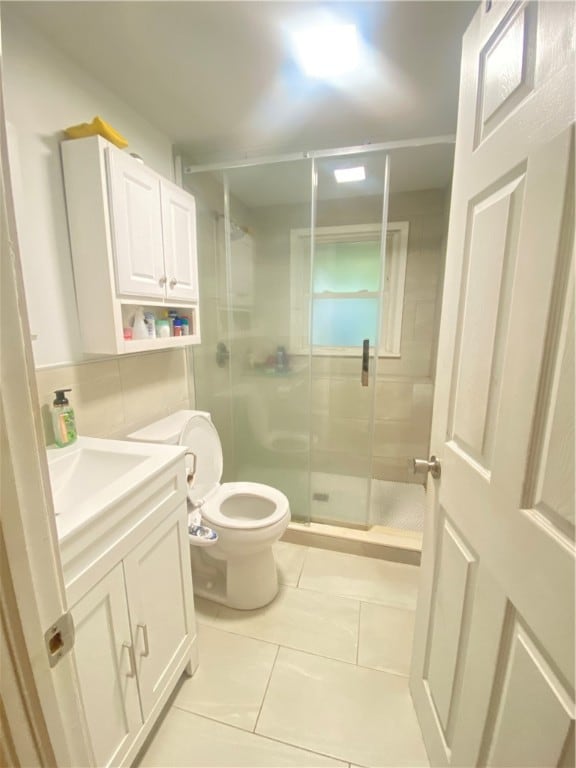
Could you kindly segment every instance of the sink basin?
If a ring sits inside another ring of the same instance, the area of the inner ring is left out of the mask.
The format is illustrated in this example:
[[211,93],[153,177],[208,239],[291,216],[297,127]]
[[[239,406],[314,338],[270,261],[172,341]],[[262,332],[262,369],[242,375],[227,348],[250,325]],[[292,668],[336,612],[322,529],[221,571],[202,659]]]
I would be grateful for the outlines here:
[[127,472],[145,461],[147,457],[139,455],[123,454],[116,451],[104,451],[80,447],[76,450],[50,463],[50,475],[56,514],[67,514],[79,504],[85,502],[88,496],[99,492],[109,484],[121,479]]
[[171,446],[84,437],[79,437],[75,443],[65,448],[48,448],[48,465],[59,539],[64,539],[95,516],[109,508],[134,491],[149,478],[182,456],[185,449],[179,446]]

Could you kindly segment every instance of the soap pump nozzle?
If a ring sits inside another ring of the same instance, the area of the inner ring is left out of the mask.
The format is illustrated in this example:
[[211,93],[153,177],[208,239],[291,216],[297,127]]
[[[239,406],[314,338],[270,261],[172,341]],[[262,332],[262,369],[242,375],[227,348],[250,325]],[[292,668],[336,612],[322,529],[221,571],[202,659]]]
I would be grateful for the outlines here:
[[54,390],[56,397],[53,402],[53,406],[60,406],[69,405],[69,402],[65,395],[66,391],[67,392],[73,391],[69,387],[69,389]]

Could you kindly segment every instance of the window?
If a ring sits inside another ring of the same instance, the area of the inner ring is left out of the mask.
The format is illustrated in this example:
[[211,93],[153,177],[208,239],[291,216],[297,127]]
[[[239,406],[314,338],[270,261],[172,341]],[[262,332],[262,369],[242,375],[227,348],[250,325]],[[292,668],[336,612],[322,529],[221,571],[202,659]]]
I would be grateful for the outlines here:
[[[308,353],[311,336],[315,354],[338,355],[357,355],[364,339],[369,338],[374,347],[378,329],[381,268],[380,240],[381,236],[381,225],[372,224],[316,228],[314,271],[312,278],[312,296],[310,296],[310,229],[291,230],[291,352],[296,353]],[[379,351],[379,356],[400,356],[400,345],[408,235],[408,222],[396,222],[388,224],[387,231]],[[310,324],[310,298],[313,306],[313,318]]]

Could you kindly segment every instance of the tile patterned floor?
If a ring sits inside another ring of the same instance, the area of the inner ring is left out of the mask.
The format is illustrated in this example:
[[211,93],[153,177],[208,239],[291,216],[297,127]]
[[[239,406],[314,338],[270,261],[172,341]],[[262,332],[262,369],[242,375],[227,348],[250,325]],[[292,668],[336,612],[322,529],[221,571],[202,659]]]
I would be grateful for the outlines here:
[[199,629],[200,667],[192,679],[184,678],[170,707],[140,759],[141,767],[194,766],[237,768],[241,766],[342,766],[346,768],[380,768],[429,765],[407,685],[418,577],[417,567],[279,542],[275,548],[282,588],[273,604],[257,611],[238,611],[196,598],[196,612]]

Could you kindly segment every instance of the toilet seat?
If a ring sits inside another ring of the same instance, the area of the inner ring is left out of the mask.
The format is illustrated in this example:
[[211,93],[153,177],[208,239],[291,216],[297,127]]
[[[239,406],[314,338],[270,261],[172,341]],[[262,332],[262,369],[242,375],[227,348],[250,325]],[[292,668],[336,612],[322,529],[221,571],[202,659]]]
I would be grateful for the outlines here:
[[203,414],[195,414],[188,419],[180,434],[179,443],[189,448],[193,455],[186,457],[188,471],[194,470],[194,477],[188,488],[188,498],[194,504],[201,507],[202,518],[209,524],[229,529],[260,529],[275,525],[289,515],[289,503],[287,497],[280,491],[270,486],[251,482],[234,482],[221,484],[223,465],[222,447],[217,431],[211,421]]
[[230,482],[219,486],[204,502],[201,509],[202,517],[208,524],[231,529],[259,529],[274,525],[282,520],[289,512],[289,505],[287,497],[281,492],[273,487],[262,484],[250,482]]

